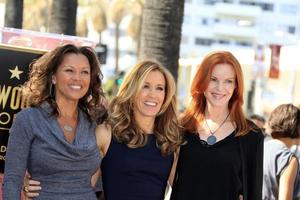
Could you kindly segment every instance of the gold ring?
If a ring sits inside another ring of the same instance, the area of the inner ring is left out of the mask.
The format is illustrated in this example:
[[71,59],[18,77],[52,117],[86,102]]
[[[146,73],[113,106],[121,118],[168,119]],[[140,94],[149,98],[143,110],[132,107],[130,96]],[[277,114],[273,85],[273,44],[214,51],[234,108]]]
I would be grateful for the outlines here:
[[27,193],[29,192],[28,186],[24,186],[23,189],[24,192]]

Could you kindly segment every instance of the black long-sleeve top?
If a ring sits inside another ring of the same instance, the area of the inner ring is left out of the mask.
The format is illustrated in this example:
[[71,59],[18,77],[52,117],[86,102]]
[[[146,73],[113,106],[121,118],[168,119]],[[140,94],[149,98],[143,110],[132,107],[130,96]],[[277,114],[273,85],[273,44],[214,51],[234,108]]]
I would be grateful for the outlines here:
[[197,134],[189,133],[185,133],[187,144],[181,147],[171,198],[171,200],[192,200],[196,199],[211,200],[238,200],[239,195],[243,195],[244,200],[259,200],[262,196],[263,153],[263,135],[260,130],[252,131],[243,136],[235,137],[235,131],[224,139],[211,146],[204,141],[200,140]]

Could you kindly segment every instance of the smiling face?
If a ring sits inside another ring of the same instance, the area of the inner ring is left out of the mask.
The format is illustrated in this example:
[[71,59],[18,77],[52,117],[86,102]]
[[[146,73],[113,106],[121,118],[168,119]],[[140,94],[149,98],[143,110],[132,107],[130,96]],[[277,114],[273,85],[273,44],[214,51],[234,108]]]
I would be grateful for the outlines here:
[[230,99],[231,98],[235,88],[236,76],[235,72],[233,68],[230,64],[224,64],[217,64],[214,68],[212,72],[211,78],[207,88],[204,93],[205,96],[208,104],[215,107],[228,107],[228,103]]
[[57,71],[52,77],[52,82],[55,86],[55,94],[56,100],[60,100],[77,101],[84,96],[87,92],[89,88],[91,78],[90,77],[91,72],[91,68],[87,57],[82,54],[69,53],[64,56],[62,63],[58,67]]
[[166,81],[164,76],[161,72],[157,70],[153,70],[146,76],[145,81],[142,85],[142,87],[137,96],[134,103],[134,112],[135,118],[140,120],[143,118],[150,118],[154,120],[156,116],[160,110],[164,102],[166,90]]

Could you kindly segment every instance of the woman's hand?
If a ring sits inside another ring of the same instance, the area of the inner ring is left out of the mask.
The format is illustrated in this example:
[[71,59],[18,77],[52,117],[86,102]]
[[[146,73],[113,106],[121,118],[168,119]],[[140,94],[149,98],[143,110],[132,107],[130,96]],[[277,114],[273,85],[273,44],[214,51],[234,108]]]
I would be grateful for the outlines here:
[[25,177],[24,181],[23,192],[25,196],[26,200],[32,200],[32,198],[39,196],[38,190],[39,192],[42,189],[40,185],[40,183],[41,182],[30,179],[31,178],[29,174],[28,173]]
[[99,178],[101,175],[101,173],[100,168],[99,168],[92,177],[91,179],[91,183],[92,187],[95,187]]

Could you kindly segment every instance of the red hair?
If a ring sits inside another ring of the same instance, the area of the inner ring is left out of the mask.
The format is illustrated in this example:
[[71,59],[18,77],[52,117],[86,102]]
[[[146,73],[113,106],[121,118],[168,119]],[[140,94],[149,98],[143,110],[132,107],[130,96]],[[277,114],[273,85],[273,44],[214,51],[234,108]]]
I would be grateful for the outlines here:
[[244,86],[243,75],[241,67],[238,61],[230,52],[224,51],[217,51],[209,54],[205,57],[200,65],[192,82],[191,89],[191,93],[192,99],[188,106],[184,115],[181,120],[182,126],[190,132],[197,132],[197,124],[202,122],[204,118],[206,103],[206,99],[204,95],[204,92],[207,88],[211,78],[214,67],[218,64],[228,64],[232,66],[235,72],[235,84],[236,86],[233,93],[228,105],[231,120],[235,122],[237,131],[237,136],[244,135],[248,132],[249,128],[247,124],[247,121],[242,110],[243,101],[243,91]]

